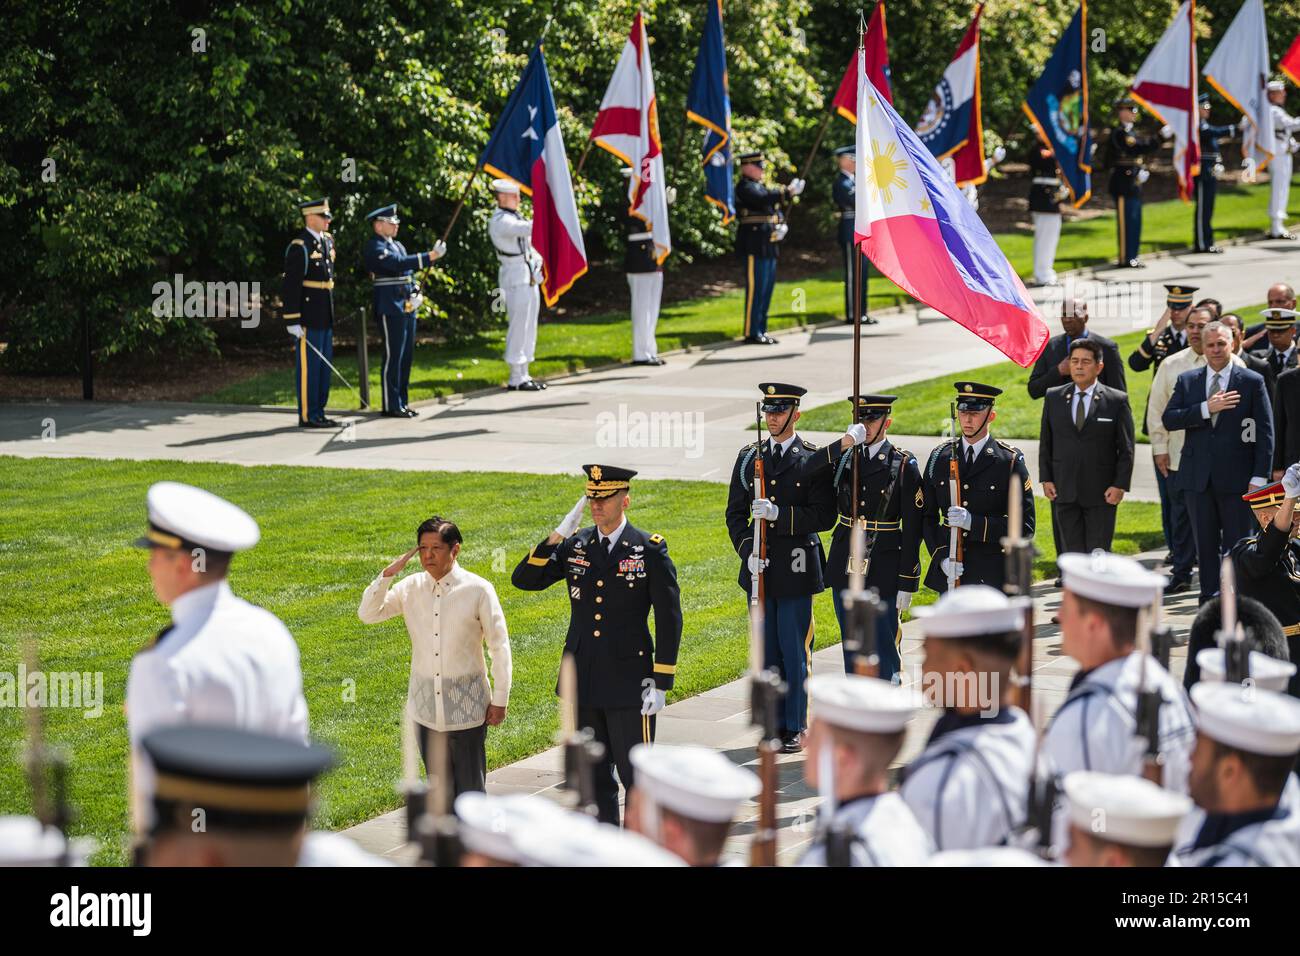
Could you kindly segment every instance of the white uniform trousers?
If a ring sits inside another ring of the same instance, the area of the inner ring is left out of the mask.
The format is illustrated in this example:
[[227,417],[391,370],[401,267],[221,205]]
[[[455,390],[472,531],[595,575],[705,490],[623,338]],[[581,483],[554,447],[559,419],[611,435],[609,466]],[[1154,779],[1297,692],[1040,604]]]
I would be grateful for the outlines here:
[[627,277],[631,292],[632,357],[633,361],[643,361],[657,358],[657,346],[655,336],[663,285],[663,272],[658,271],[646,273],[628,273]]
[[1060,213],[1040,212],[1032,212],[1034,230],[1033,249],[1034,281],[1040,284],[1055,284],[1056,278],[1054,263],[1059,242],[1063,218]]
[[1286,232],[1287,208],[1293,165],[1293,155],[1285,151],[1279,144],[1278,153],[1270,162],[1268,168],[1271,178],[1270,219],[1270,234],[1279,235]]
[[539,286],[525,285],[502,285],[509,321],[506,338],[504,359],[510,368],[509,385],[518,385],[529,380],[528,365],[534,358],[540,305]]

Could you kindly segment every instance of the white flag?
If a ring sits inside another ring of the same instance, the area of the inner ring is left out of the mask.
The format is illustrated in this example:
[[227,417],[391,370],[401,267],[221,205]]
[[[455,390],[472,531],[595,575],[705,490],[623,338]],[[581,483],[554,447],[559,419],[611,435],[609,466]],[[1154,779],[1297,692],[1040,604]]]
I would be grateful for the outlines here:
[[1205,66],[1203,73],[1209,83],[1245,116],[1247,123],[1242,146],[1243,158],[1252,157],[1255,161],[1257,170],[1262,170],[1273,157],[1267,146],[1273,143],[1273,129],[1272,114],[1266,93],[1270,64],[1263,0],[1246,0]]
[[1196,51],[1194,39],[1194,0],[1184,0],[1170,26],[1139,69],[1131,90],[1133,97],[1164,123],[1173,128],[1174,144],[1174,165],[1178,175],[1181,195],[1184,200],[1189,199],[1193,180],[1200,170],[1199,124]]
[[656,260],[662,263],[671,250],[664,165],[657,113],[655,88],[649,53],[649,46],[641,14],[638,12],[604,97],[591,134],[592,141],[624,161],[632,170],[628,187],[629,215],[644,221],[654,243]]

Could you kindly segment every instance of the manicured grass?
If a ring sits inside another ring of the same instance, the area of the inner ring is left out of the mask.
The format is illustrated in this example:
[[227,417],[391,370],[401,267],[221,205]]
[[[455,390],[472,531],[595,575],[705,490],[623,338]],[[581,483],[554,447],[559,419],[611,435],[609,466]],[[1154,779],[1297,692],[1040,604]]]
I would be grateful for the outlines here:
[[[122,864],[126,821],[124,692],[131,658],[168,621],[168,611],[153,598],[142,552],[129,546],[144,524],[144,493],[153,481],[172,479],[196,483],[241,504],[259,520],[264,536],[256,549],[235,559],[231,581],[237,593],[281,616],[300,646],[313,735],[337,748],[341,764],[323,783],[318,826],[341,829],[399,805],[394,786],[400,772],[400,725],[409,669],[409,640],[400,619],[368,627],[355,618],[361,591],[392,557],[408,548],[417,521],[435,512],[455,517],[467,538],[461,564],[491,581],[501,596],[511,634],[514,680],[507,722],[487,735],[489,766],[500,766],[551,746],[557,724],[554,682],[568,618],[568,599],[560,586],[541,593],[517,592],[508,582],[513,565],[569,508],[579,481],[558,476],[529,476],[530,493],[503,507],[502,490],[518,480],[516,475],[399,472],[147,462],[0,458],[0,484],[6,495],[5,563],[0,567],[0,670],[15,673],[23,639],[36,638],[44,671],[102,671],[104,688],[103,715],[89,720],[78,710],[46,709],[46,734],[71,754],[70,800],[78,812],[74,830],[100,840],[97,864]],[[685,625],[677,679],[671,702],[739,677],[746,665],[746,598],[735,582],[737,564],[722,521],[725,485],[700,482],[645,481],[637,484],[631,521],[664,534],[680,574]],[[1158,546],[1161,531],[1155,505],[1126,502],[1120,509],[1116,548],[1130,553]],[[0,761],[0,806],[7,812],[27,812],[31,799],[17,760]],[[15,755],[23,739],[25,710],[2,708],[0,712],[0,749]],[[816,598],[817,648],[839,641],[828,592]],[[1046,501],[1038,501],[1040,576],[1054,574]],[[918,605],[937,597],[923,590]]]
[[[532,375],[543,377],[630,360],[631,344],[626,295],[610,305],[614,311],[576,319],[541,324]],[[413,361],[410,392],[412,401],[502,385],[509,373],[502,359],[505,329],[497,329],[469,345],[451,348],[424,346],[417,348]],[[719,295],[680,301],[663,309],[658,327],[658,346],[663,351],[739,338],[742,331],[743,292],[733,291]],[[842,279],[838,270],[817,276],[776,284],[768,326],[773,331],[804,324],[833,321],[842,315]],[[1063,270],[1112,261],[1115,257],[1115,227],[1113,211],[1096,218],[1066,225],[1058,251],[1057,268]],[[1220,239],[1263,230],[1267,222],[1268,184],[1251,187],[1231,186],[1220,189],[1216,207],[1216,226]],[[291,353],[286,345],[284,369],[229,384],[201,399],[224,403],[290,405],[295,403]],[[1176,199],[1145,206],[1142,251],[1182,248],[1190,245],[1193,207]],[[1032,274],[1032,230],[1027,228],[994,236],[1022,278]],[[895,306],[911,300],[891,282],[873,273],[869,283],[871,309]],[[338,353],[335,363],[355,386],[358,377],[355,353]],[[354,408],[356,399],[335,379],[332,394],[334,408]],[[371,351],[370,360],[371,396],[378,408],[380,356]],[[1300,205],[1300,194],[1293,189],[1292,205]],[[671,266],[665,281],[675,281]]]
[[[945,435],[951,402],[955,394],[952,383],[966,378],[1003,389],[996,403],[997,418],[992,428],[995,434],[1006,439],[1038,439],[1040,432],[1042,401],[1030,398],[1027,389],[1030,370],[1006,361],[896,387],[893,392],[897,395],[890,432],[899,435]],[[1115,338],[1125,365],[1126,384],[1134,417],[1137,443],[1148,442],[1141,428],[1153,376],[1150,370],[1138,373],[1127,367],[1127,359],[1146,333],[1138,330]],[[849,402],[836,402],[804,411],[799,427],[805,431],[841,431],[849,426]],[[1259,320],[1258,313],[1266,304],[1258,304],[1239,309],[1228,309],[1243,315],[1247,327]]]

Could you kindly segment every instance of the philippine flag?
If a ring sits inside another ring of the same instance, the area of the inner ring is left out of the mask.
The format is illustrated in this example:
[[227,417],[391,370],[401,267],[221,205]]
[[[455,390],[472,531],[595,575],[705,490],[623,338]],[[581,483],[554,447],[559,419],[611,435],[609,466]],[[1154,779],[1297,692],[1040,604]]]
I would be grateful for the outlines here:
[[1050,334],[1021,281],[979,217],[922,142],[877,91],[866,76],[864,59],[860,57],[856,154],[858,174],[855,239],[875,267],[905,291],[975,333],[1023,367],[1031,366],[1045,346]]
[[980,93],[980,60],[979,27],[983,4],[976,13],[943,76],[934,90],[916,130],[921,141],[936,158],[952,157],[956,181],[959,186],[978,185],[986,180]]
[[557,118],[552,88],[540,43],[535,48],[516,88],[512,93],[479,160],[480,166],[497,177],[513,180],[533,201],[532,245],[541,256],[544,266],[543,295],[548,306],[552,306],[588,268],[567,158]]

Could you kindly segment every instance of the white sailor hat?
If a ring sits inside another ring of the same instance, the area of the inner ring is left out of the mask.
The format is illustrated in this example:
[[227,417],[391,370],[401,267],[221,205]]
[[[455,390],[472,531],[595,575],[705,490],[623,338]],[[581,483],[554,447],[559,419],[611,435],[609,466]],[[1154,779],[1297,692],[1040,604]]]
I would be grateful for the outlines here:
[[1201,682],[1191,687],[1191,697],[1197,708],[1199,732],[1220,743],[1254,754],[1266,756],[1289,756],[1300,752],[1300,700],[1274,691],[1225,683]]
[[918,691],[875,678],[848,674],[818,674],[808,679],[808,690],[816,717],[840,728],[867,733],[890,734],[902,731],[909,720],[922,705],[923,699]]
[[1285,91],[1286,88],[1284,79],[1273,79],[1268,82],[1266,88],[1268,92]]
[[1095,549],[1091,554],[1073,553],[1061,555],[1057,560],[1065,590],[1103,604],[1122,607],[1139,608],[1148,606],[1161,597],[1166,580],[1164,576],[1148,570],[1135,559]]
[[919,619],[921,629],[925,637],[958,638],[1018,631],[1024,626],[1024,604],[1012,600],[999,590],[986,585],[966,585],[944,593],[935,604],[913,610],[913,616]]
[[1287,329],[1294,325],[1300,313],[1296,310],[1277,307],[1261,310],[1259,314],[1265,318],[1265,326],[1272,329]]
[[512,180],[501,178],[492,179],[491,188],[494,193],[501,194],[513,194],[518,195],[520,191],[519,185]]
[[[1277,692],[1285,692],[1291,677],[1298,670],[1294,663],[1273,658],[1261,652],[1252,650],[1249,654],[1249,673],[1256,687]],[[1224,682],[1226,672],[1225,661],[1225,652],[1222,647],[1203,648],[1196,656],[1196,662],[1201,671],[1203,680],[1210,682]]]
[[[515,840],[521,832],[546,825],[552,819],[569,813],[557,803],[536,794],[490,795],[480,791],[470,791],[457,796],[454,805],[455,813],[460,822],[460,838],[466,849],[500,861],[519,864],[523,861]],[[572,814],[579,823],[592,827],[596,825],[594,819],[586,815]]]
[[741,804],[757,795],[761,788],[760,780],[753,772],[735,765],[718,751],[698,746],[671,746],[638,744],[629,753],[636,774],[636,787],[661,807],[693,820],[718,823],[731,822]]
[[170,481],[153,484],[147,492],[148,531],[134,543],[140,547],[163,547],[180,550],[206,549],[217,552],[234,553],[252,548],[260,539],[260,531],[254,519],[234,504],[200,488]]
[[54,866],[62,863],[66,846],[69,864],[84,867],[90,846],[87,840],[75,839],[69,842],[57,828],[45,826],[33,816],[0,816],[0,867]]
[[1076,827],[1103,840],[1135,847],[1159,847],[1173,845],[1180,821],[1192,810],[1193,803],[1188,796],[1167,790],[1139,776],[1110,774],[1091,771],[1075,771],[1064,776],[1063,787],[1067,798],[1069,819]]
[[931,855],[924,865],[938,867],[1030,867],[1051,865],[1035,854],[1019,847],[1007,846],[990,846],[971,849],[943,851]]
[[610,824],[592,823],[590,819],[574,813],[565,813],[518,832],[515,843],[523,865],[547,867],[654,867],[686,866],[681,858],[640,835]]

